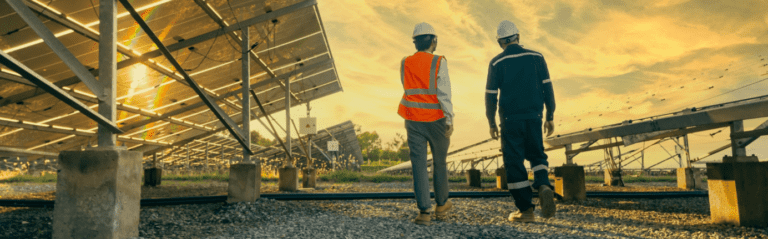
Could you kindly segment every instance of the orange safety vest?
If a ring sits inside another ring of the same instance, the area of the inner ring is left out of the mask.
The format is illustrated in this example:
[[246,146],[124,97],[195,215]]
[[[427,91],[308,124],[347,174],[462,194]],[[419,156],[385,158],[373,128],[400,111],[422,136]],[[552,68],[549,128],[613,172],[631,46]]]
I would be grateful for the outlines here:
[[441,60],[444,57],[424,52],[418,52],[413,55],[403,59],[401,65],[401,80],[405,92],[401,100],[398,110],[398,114],[402,117],[407,120],[423,122],[432,122],[445,117],[438,100],[437,95],[437,76]]

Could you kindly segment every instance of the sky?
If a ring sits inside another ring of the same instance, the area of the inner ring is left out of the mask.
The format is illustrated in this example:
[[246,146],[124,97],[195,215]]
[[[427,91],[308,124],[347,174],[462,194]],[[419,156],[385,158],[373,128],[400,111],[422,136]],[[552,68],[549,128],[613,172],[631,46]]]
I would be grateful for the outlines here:
[[[542,53],[547,62],[553,84],[557,106],[555,113],[555,134],[562,134],[619,122],[762,95],[768,92],[768,74],[768,11],[768,1],[695,1],[679,0],[657,1],[549,1],[491,0],[469,1],[437,0],[320,0],[318,5],[344,91],[312,102],[312,116],[318,117],[318,129],[349,120],[361,126],[363,131],[376,131],[386,144],[398,133],[405,134],[404,120],[395,112],[403,92],[399,77],[399,63],[402,58],[415,52],[411,37],[414,25],[425,21],[434,26],[438,36],[437,54],[447,57],[453,95],[455,131],[451,139],[452,150],[489,138],[484,102],[484,91],[489,61],[502,51],[495,40],[496,28],[501,21],[508,20],[518,25],[522,47]],[[693,134],[689,137],[692,158],[728,143],[728,129],[724,128],[721,133],[710,136],[715,130]],[[747,148],[748,155],[768,156],[766,138],[761,138]],[[582,165],[604,159],[602,150],[578,155],[574,161]],[[669,156],[661,147],[655,147],[646,152],[646,165]],[[564,163],[564,150],[549,151],[551,166]],[[305,107],[293,107],[291,117],[306,117]],[[767,119],[745,120],[745,129],[752,129]],[[674,151],[674,143],[668,142],[662,145],[669,151]],[[669,161],[659,167],[677,167],[677,163]],[[498,141],[476,149],[498,147]],[[709,159],[722,158],[727,151]],[[642,145],[634,145],[622,150],[631,150]],[[278,123],[285,120],[277,113]]]

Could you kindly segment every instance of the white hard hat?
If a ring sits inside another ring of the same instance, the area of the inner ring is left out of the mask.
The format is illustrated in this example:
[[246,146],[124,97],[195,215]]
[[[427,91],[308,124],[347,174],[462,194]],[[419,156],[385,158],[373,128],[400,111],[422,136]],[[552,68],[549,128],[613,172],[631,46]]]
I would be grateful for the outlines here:
[[436,35],[434,28],[429,24],[425,22],[423,22],[418,24],[417,24],[414,29],[413,36],[411,36],[415,38],[417,36],[430,34],[431,35]]
[[519,34],[519,30],[517,28],[515,24],[507,20],[503,20],[499,25],[497,31],[497,39],[507,38],[508,37]]

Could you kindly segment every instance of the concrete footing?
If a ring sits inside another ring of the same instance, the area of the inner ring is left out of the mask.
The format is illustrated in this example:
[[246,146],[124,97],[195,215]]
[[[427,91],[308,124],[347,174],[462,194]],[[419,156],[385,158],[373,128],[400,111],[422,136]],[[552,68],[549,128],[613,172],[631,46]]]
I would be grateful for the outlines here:
[[624,186],[623,179],[622,180],[621,170],[617,169],[613,170],[605,169],[604,171],[605,185],[612,186]]
[[149,169],[144,169],[144,186],[150,186],[155,187],[161,184],[162,174],[162,169],[160,168],[147,168]]
[[284,167],[278,169],[278,185],[280,191],[298,191],[298,181],[299,169],[295,167]]
[[677,184],[678,188],[685,189],[703,189],[702,175],[699,169],[691,168],[677,168]]
[[508,185],[506,171],[504,167],[503,167],[496,169],[495,173],[496,175],[496,186],[498,189],[502,189],[506,190],[508,189]]
[[707,163],[707,171],[708,181],[710,210],[713,223],[731,224],[739,226],[760,227],[768,227],[768,198],[765,191],[768,187],[768,162],[737,162],[733,163]]
[[261,177],[261,172],[260,167],[254,164],[246,163],[241,163],[237,164],[230,165],[230,171],[228,185],[227,203],[244,202],[253,202],[260,197]]
[[554,168],[555,182],[555,192],[563,197],[563,200],[586,200],[585,172],[583,166],[571,165],[566,165]]
[[481,174],[479,170],[475,169],[470,169],[466,171],[467,184],[471,187],[482,187],[481,182]]
[[311,169],[303,169],[302,172],[302,187],[305,188],[315,188],[316,186],[316,180],[317,170],[313,168]]
[[57,177],[57,186],[53,218],[53,238],[130,238],[139,236],[138,226],[139,221],[141,190],[141,166],[142,152],[130,151],[123,147],[103,148],[90,148],[83,151],[64,151],[59,154],[59,169]]

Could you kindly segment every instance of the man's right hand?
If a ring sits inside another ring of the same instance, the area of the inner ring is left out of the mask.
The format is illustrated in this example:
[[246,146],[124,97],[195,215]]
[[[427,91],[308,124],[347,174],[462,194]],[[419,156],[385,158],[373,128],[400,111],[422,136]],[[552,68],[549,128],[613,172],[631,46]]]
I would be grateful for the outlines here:
[[499,132],[497,128],[496,129],[495,127],[490,129],[490,133],[491,137],[495,140],[498,140],[499,136]]

